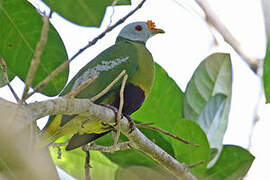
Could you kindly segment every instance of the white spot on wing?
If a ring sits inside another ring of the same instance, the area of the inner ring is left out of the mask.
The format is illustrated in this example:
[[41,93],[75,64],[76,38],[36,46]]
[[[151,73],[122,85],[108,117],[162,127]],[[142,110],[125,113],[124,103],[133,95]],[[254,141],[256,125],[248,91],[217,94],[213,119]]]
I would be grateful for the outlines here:
[[123,58],[118,58],[114,60],[103,61],[99,64],[98,64],[94,67],[90,69],[89,69],[82,74],[75,82],[72,88],[72,90],[79,86],[81,84],[86,81],[90,78],[96,76],[97,76],[101,73],[99,72],[108,71],[120,64],[127,61],[129,58],[130,57],[125,57]]

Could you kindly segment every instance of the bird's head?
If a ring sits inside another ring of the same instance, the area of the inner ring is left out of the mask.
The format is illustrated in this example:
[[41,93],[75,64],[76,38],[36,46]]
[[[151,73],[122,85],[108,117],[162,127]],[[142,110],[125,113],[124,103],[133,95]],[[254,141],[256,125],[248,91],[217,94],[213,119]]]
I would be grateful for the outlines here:
[[131,23],[125,26],[120,32],[118,36],[129,40],[142,42],[145,43],[151,37],[155,35],[160,33],[164,33],[164,31],[162,29],[156,28],[155,23],[151,21],[146,21],[148,22],[137,22]]

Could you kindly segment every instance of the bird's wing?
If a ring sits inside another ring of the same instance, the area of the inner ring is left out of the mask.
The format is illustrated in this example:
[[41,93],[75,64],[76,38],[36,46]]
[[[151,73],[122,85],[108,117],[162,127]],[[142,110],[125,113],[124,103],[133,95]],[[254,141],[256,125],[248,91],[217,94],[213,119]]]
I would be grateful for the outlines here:
[[[95,76],[99,76],[92,84],[80,92],[76,97],[79,98],[90,98],[94,96],[100,92],[107,87],[110,82],[111,82],[125,69],[129,77],[133,77],[132,76],[138,68],[138,53],[136,47],[132,43],[126,42],[119,42],[105,50],[96,57],[80,70],[76,75],[63,90],[60,96],[64,95],[71,91],[90,78]],[[50,117],[43,131],[49,131],[50,133],[57,132],[61,131],[61,129],[65,124],[73,119],[71,116],[64,115],[64,116],[61,115],[61,123],[51,123],[57,119],[54,117],[60,117],[59,116],[50,116]],[[112,88],[116,88],[120,86],[121,82],[119,82]],[[107,97],[112,97],[111,95]],[[66,132],[71,132],[70,130]]]

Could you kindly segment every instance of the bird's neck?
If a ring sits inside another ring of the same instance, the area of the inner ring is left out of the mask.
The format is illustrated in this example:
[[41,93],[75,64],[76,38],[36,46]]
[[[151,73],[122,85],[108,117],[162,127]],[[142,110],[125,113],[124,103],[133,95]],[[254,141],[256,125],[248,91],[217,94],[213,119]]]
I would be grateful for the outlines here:
[[118,36],[116,40],[116,43],[121,42],[125,42],[123,41],[130,42],[134,42],[139,43],[145,45],[145,42],[139,41],[133,41],[123,37],[119,36]]

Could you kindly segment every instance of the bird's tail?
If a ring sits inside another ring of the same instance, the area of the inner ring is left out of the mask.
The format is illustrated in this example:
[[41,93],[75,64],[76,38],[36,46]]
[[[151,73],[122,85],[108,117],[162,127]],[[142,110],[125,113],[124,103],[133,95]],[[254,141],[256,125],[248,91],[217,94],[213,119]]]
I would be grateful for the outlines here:
[[38,147],[43,147],[49,145],[55,141],[62,136],[62,132],[63,130],[64,129],[60,128],[60,122],[62,118],[62,115],[56,115],[50,124],[44,128],[38,136],[38,139],[36,145]]

